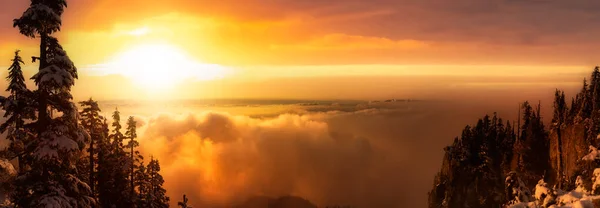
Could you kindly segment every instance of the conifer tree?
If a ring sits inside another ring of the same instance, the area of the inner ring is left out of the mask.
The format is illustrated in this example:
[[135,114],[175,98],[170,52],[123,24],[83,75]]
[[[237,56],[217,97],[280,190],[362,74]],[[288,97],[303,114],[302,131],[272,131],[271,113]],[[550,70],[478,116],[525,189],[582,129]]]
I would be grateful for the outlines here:
[[169,197],[166,196],[166,191],[163,187],[164,180],[160,173],[160,166],[158,160],[152,158],[147,167],[146,174],[148,178],[149,182],[149,207],[156,208],[169,208]]
[[97,151],[96,149],[98,144],[101,139],[103,132],[103,126],[102,124],[103,118],[100,114],[101,111],[99,107],[97,102],[90,98],[89,100],[80,102],[80,104],[83,108],[81,112],[81,122],[82,126],[86,129],[90,136],[88,148],[89,158],[88,160],[89,164],[88,170],[89,184],[91,188],[93,194],[95,194],[95,188],[96,184],[95,179],[95,172],[97,157],[96,159]]
[[25,125],[25,120],[30,119],[35,119],[35,109],[31,108],[31,93],[27,88],[24,79],[21,64],[25,64],[19,54],[20,50],[17,50],[10,66],[8,70],[10,72],[6,78],[9,83],[6,91],[10,93],[8,97],[1,97],[2,103],[1,107],[5,112],[4,117],[7,118],[5,122],[0,125],[0,133],[7,133],[6,138],[10,141],[8,158],[10,159],[16,157],[18,160],[20,172],[24,171],[27,162],[24,160],[28,151],[26,151],[25,146],[30,142],[32,137]]
[[522,174],[521,177],[524,183],[528,186],[534,186],[540,178],[546,177],[546,171],[549,167],[549,148],[548,137],[543,124],[539,110],[534,110],[528,102],[525,102],[522,106],[523,113],[522,118],[523,122],[521,128],[521,134],[515,145],[515,162],[517,166],[512,168]]
[[[91,207],[95,205],[95,200],[88,185],[79,178],[76,162],[81,156],[87,140],[89,136],[78,123],[79,115],[76,106],[72,101],[70,90],[77,78],[77,70],[57,39],[50,35],[60,29],[61,23],[61,16],[67,4],[65,0],[31,0],[30,6],[19,19],[14,19],[14,26],[19,28],[21,34],[33,38],[40,37],[40,56],[32,59],[40,61],[39,71],[33,76],[37,89],[34,93],[37,98],[37,120],[33,123],[36,128],[35,142],[31,143],[32,157],[30,170],[19,175],[16,182],[18,189],[13,195],[13,200],[17,206],[26,207]],[[48,114],[53,111],[57,111],[59,116],[53,118]]]
[[[61,16],[67,6],[66,0],[31,0],[30,7],[25,11],[21,17],[13,21],[13,26],[18,28],[21,34],[31,38],[40,37],[40,57],[32,57],[33,61],[39,60],[39,73],[45,72],[45,74],[57,68],[49,67],[53,65],[50,61],[52,54],[49,50],[53,50],[52,42],[54,38],[50,36],[55,32],[59,31],[62,24]],[[40,134],[44,130],[50,119],[48,112],[49,89],[40,88],[36,92],[38,99],[38,124],[37,129]],[[36,83],[41,80],[36,79]]]
[[582,120],[582,121],[590,117],[592,113],[592,100],[588,84],[586,79],[584,79],[582,88],[580,92],[581,97],[579,103],[582,105],[578,114],[579,119],[577,120]]
[[147,207],[151,206],[149,204],[151,200],[150,193],[150,187],[149,180],[146,167],[142,161],[139,166],[135,171],[134,184],[137,189],[137,195],[135,203],[137,207]]
[[183,197],[183,201],[178,202],[178,206],[182,208],[194,208],[190,205],[188,205],[188,199],[184,193]]
[[99,166],[99,171],[98,190],[100,202],[102,207],[129,207],[133,206],[133,203],[130,191],[129,182],[129,165],[129,159],[125,151],[123,143],[124,136],[121,132],[120,113],[117,109],[113,114],[113,121],[112,125],[113,129],[113,133],[109,135],[109,139],[106,143],[102,150],[103,162]]
[[135,150],[134,148],[139,146],[138,140],[136,142],[137,135],[137,131],[136,129],[137,123],[131,115],[128,119],[125,137],[129,139],[129,141],[126,147],[129,149],[130,163],[131,161],[129,174],[130,178],[130,188],[131,196],[135,198],[135,183],[134,185],[135,177],[135,169],[139,168],[139,165],[142,163],[143,159],[139,151]]

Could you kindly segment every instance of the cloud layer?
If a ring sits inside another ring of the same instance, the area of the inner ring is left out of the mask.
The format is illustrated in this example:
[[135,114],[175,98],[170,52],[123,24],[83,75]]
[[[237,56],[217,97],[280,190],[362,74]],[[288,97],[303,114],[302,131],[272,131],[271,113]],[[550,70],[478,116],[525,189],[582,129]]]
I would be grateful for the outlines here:
[[[253,196],[273,196],[293,195],[303,197],[321,206],[338,204],[362,207],[424,207],[426,203],[426,194],[443,152],[442,148],[458,134],[464,125],[473,122],[474,118],[489,112],[486,107],[474,104],[459,104],[451,102],[417,102],[409,103],[359,105],[346,112],[336,110],[346,108],[337,106],[325,106],[309,108],[302,113],[282,114],[272,117],[254,118],[210,111],[179,114],[161,114],[148,117],[137,117],[147,125],[142,126],[141,148],[144,155],[160,159],[168,193],[174,201],[186,193],[195,206],[221,207],[240,203]],[[510,118],[511,112],[499,111]]]
[[194,200],[195,204],[224,205],[241,202],[249,197],[258,195],[279,196],[291,194],[306,197],[319,203],[345,202],[350,203],[349,199],[367,197],[368,183],[374,184],[376,175],[372,168],[376,154],[369,140],[352,135],[341,135],[330,132],[328,124],[322,121],[316,121],[304,116],[294,115],[282,115],[273,119],[263,120],[217,113],[205,113],[200,115],[173,116],[161,115],[149,119],[142,141],[144,152],[159,158],[163,166],[169,192],[175,196],[185,193]]

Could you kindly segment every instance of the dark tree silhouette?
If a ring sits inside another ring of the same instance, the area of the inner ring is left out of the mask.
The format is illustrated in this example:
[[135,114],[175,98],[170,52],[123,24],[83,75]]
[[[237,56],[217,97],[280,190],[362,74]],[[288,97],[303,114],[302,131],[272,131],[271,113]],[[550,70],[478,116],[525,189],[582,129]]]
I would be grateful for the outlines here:
[[116,110],[112,115],[113,119],[112,125],[113,129],[113,133],[109,135],[108,139],[102,147],[101,145],[101,151],[103,159],[102,163],[99,163],[98,191],[100,203],[102,207],[132,207],[134,202],[132,198],[129,185],[130,184],[129,177],[129,157],[128,157],[123,144],[124,136],[121,132],[120,115],[120,111]]
[[89,171],[88,175],[89,179],[89,184],[93,194],[95,195],[95,190],[96,184],[95,179],[96,157],[97,153],[95,147],[102,139],[103,126],[102,122],[104,119],[100,114],[101,111],[99,107],[97,102],[90,98],[89,100],[80,102],[80,104],[83,108],[81,112],[81,123],[83,127],[87,130],[90,135],[88,150],[89,154]]
[[188,199],[184,193],[183,198],[183,200],[179,202],[178,201],[178,206],[182,208],[194,208],[190,205],[188,205]]
[[129,179],[130,181],[130,191],[131,195],[134,199],[135,202],[135,169],[139,167],[142,163],[143,159],[139,151],[135,150],[134,148],[139,146],[139,144],[136,140],[137,136],[137,124],[133,117],[130,116],[128,119],[125,137],[129,139],[129,141],[126,147],[129,149],[130,163]]
[[164,180],[160,173],[160,166],[159,161],[152,158],[149,163],[146,170],[146,174],[148,178],[149,182],[149,190],[148,194],[146,198],[149,199],[149,207],[162,208],[169,208],[169,197],[166,196],[166,191],[163,187]]
[[[565,100],[565,96],[564,92],[557,89],[555,93],[554,106],[554,110],[552,122],[552,129],[556,131],[557,139],[557,151],[558,155],[557,160],[557,177],[556,181],[562,181],[563,174],[562,171],[562,135],[561,130],[565,124],[568,116],[568,110],[567,105]],[[562,188],[562,183],[558,182],[558,188]]]
[[9,83],[6,91],[10,93],[8,97],[0,97],[1,107],[5,112],[4,117],[7,118],[5,122],[0,125],[0,133],[6,133],[6,137],[10,142],[7,158],[11,159],[15,157],[18,159],[19,167],[19,172],[23,172],[27,163],[25,159],[30,151],[24,148],[31,142],[32,137],[28,129],[25,125],[25,120],[31,120],[35,119],[35,109],[31,108],[31,92],[27,89],[24,78],[21,65],[24,63],[19,55],[20,50],[16,50],[11,66],[8,69],[9,73],[6,79]]
[[[70,91],[77,78],[77,69],[57,39],[50,35],[60,29],[61,23],[61,16],[66,6],[66,0],[31,0],[31,4],[21,17],[14,20],[14,26],[19,28],[21,34],[33,38],[40,37],[39,71],[32,77],[37,87],[35,93],[37,108],[37,119],[32,124],[36,129],[35,140],[25,148],[32,150],[30,170],[21,173],[15,183],[17,189],[13,195],[13,202],[19,207],[57,207],[61,206],[84,207],[91,207],[95,205],[95,200],[88,185],[80,179],[76,165],[81,156],[87,140],[89,136],[78,123],[78,112],[72,98]],[[55,110],[59,113],[57,117],[53,117],[48,113]]]

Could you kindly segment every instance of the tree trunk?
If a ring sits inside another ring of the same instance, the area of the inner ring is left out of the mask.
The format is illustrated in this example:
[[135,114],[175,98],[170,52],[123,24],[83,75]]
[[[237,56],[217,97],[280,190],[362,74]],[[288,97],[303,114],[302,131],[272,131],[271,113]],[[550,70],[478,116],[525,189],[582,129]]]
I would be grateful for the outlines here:
[[132,163],[131,164],[131,168],[130,173],[131,177],[130,181],[131,191],[131,197],[134,198],[135,191],[134,182],[134,154],[133,141],[133,137],[132,137],[130,142],[131,146],[130,158]]
[[[47,97],[47,93],[44,89],[40,89],[40,87],[38,84],[38,97],[39,95],[38,104],[38,133],[40,136],[42,132],[46,130],[49,118],[48,119],[47,105],[48,107]],[[48,34],[41,34],[40,55],[39,62],[40,60],[39,69],[40,71],[47,66],[47,51],[46,51],[48,39]]]
[[561,123],[563,123],[559,121],[559,124],[557,130],[557,153],[558,151],[557,160],[558,164],[557,169],[557,175],[558,179],[556,183],[558,184],[558,189],[562,188],[562,147],[561,128]]
[[90,137],[90,146],[89,150],[90,156],[89,155],[90,168],[89,179],[90,183],[89,185],[91,189],[92,195],[95,196],[95,191],[94,168],[95,165],[94,160],[94,156],[95,152],[94,147],[94,141],[95,137],[94,130],[96,126],[95,122],[95,118],[92,118],[91,120]]
[[520,138],[521,124],[520,125],[521,117],[521,113],[520,115],[521,109],[521,104],[519,103],[518,113],[517,122],[517,140],[521,139]]

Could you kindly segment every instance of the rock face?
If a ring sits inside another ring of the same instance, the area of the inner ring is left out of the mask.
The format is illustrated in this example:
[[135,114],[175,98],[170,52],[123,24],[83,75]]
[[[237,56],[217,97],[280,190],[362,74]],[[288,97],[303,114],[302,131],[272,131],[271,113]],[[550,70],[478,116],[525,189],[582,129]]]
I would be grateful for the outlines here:
[[[519,120],[502,125],[502,119],[486,116],[478,121],[473,127],[467,126],[460,137],[456,138],[452,144],[444,149],[445,153],[440,171],[435,177],[432,189],[429,193],[429,207],[500,207],[512,203],[528,203],[527,197],[515,197],[514,183],[506,183],[505,179],[519,178],[523,183],[522,189],[534,190],[539,181],[543,181],[546,188],[555,190],[592,189],[592,176],[595,169],[600,167],[600,161],[597,156],[589,160],[583,158],[590,153],[590,146],[597,149],[600,145],[600,76],[600,68],[596,67],[590,78],[590,85],[585,79],[581,91],[571,99],[571,104],[567,106],[564,92],[556,90],[553,106],[552,122],[547,125],[543,123],[539,104],[536,109],[525,102],[519,111]],[[511,123],[517,125],[511,128]]]
[[558,135],[556,131],[552,131],[549,136],[550,144],[550,159],[551,169],[550,169],[552,176],[548,181],[552,183],[556,184],[558,178],[557,174],[559,159],[562,160],[560,169],[562,173],[563,181],[576,177],[582,170],[578,170],[581,165],[581,158],[588,154],[590,143],[586,138],[584,125],[580,124],[575,124],[565,128],[561,131],[562,149],[563,154],[559,154],[557,141]]

